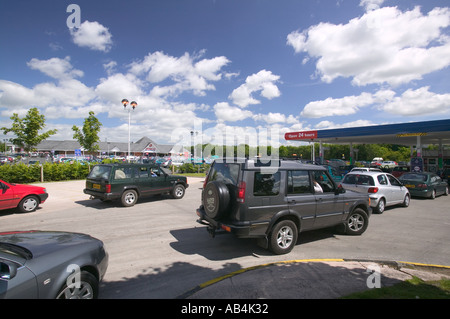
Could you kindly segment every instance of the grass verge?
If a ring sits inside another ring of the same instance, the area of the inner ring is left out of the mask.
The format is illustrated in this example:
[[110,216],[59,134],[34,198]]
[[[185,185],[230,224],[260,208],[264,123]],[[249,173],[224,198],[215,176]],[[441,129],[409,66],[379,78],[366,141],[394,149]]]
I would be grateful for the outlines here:
[[450,299],[450,279],[443,279],[436,281],[424,281],[417,277],[413,277],[413,278],[392,286],[372,289],[362,292],[355,293],[344,297],[341,299]]

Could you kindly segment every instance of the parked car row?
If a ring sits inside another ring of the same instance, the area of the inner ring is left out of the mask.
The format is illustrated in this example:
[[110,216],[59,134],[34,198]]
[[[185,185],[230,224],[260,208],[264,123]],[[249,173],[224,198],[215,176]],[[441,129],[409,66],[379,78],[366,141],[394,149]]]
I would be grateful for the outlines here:
[[368,194],[371,200],[371,205],[376,213],[383,213],[386,207],[400,204],[406,207],[409,206],[411,196],[425,197],[434,199],[438,195],[449,195],[449,186],[447,182],[434,173],[424,172],[421,173],[409,172],[403,174],[398,178],[391,174],[373,169],[364,171],[358,169],[347,174],[340,183],[343,188]]
[[[104,246],[103,242],[86,234],[64,232],[22,231],[0,232],[0,299],[15,299],[20,298],[93,299],[98,297],[99,284],[106,272],[108,265],[108,254]],[[186,177],[182,176],[171,175],[169,171],[158,165],[152,164],[100,164],[93,167],[86,181],[85,193],[102,200],[120,200],[124,206],[133,206],[141,196],[169,193],[175,198],[182,199],[188,186]],[[45,188],[37,186],[8,183],[0,180],[0,209],[16,208],[21,212],[32,212],[49,197]]]
[[[333,167],[305,164],[293,161],[279,161],[272,166],[260,160],[216,160],[208,173],[203,186],[200,206],[197,210],[198,222],[206,226],[212,236],[223,230],[244,238],[258,238],[258,244],[277,254],[288,254],[296,244],[299,232],[339,225],[347,235],[361,235],[367,229],[372,210],[382,214],[387,206],[395,205],[410,206],[411,195],[433,198],[440,194],[449,195],[448,184],[435,174],[406,172],[399,178],[375,168],[355,169],[345,175],[338,184],[333,177]],[[88,235],[64,232],[13,231],[0,234],[0,298],[97,298],[99,284],[108,268],[108,255],[103,242]],[[188,186],[186,177],[173,175],[158,164],[98,164],[93,167],[86,181],[85,193],[101,200],[119,200],[123,206],[134,206],[141,196],[167,193],[178,199],[182,199]],[[0,209],[17,208],[22,212],[32,212],[49,197],[44,187],[14,184],[0,181]]]

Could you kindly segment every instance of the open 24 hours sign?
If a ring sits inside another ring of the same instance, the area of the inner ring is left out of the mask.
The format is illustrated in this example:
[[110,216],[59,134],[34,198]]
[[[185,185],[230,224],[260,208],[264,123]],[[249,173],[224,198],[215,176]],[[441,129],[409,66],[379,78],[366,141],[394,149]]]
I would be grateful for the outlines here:
[[309,140],[316,139],[317,137],[317,131],[315,130],[313,131],[309,131],[295,132],[291,132],[285,133],[285,139],[288,140]]

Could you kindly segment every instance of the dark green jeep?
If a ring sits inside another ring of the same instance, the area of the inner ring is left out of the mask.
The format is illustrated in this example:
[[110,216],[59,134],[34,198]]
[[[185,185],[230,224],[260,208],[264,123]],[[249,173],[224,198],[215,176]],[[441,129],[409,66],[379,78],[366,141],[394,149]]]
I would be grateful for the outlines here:
[[124,206],[133,206],[141,196],[170,193],[173,198],[180,199],[184,196],[186,187],[188,187],[187,178],[183,176],[171,175],[168,170],[153,164],[101,164],[93,167],[87,178],[84,193],[89,195],[93,198],[97,198],[104,201],[119,199]]

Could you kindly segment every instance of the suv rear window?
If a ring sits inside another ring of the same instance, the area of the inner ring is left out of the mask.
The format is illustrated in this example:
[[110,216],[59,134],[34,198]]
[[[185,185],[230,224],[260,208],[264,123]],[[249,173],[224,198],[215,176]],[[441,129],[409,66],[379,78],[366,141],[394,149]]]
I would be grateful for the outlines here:
[[239,176],[240,164],[219,163],[215,163],[211,168],[208,181],[218,181],[223,182],[226,184],[230,184],[237,185],[238,178]]
[[103,178],[107,179],[109,176],[112,168],[111,166],[97,165],[98,166],[94,166],[90,173],[89,172],[88,178],[93,178],[91,179],[99,178]]

